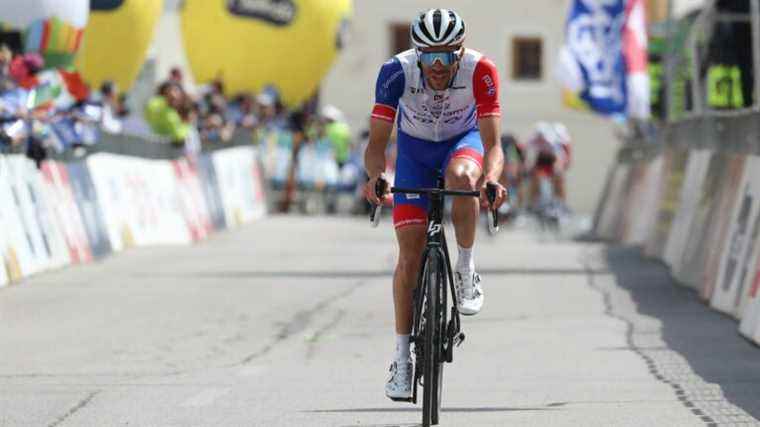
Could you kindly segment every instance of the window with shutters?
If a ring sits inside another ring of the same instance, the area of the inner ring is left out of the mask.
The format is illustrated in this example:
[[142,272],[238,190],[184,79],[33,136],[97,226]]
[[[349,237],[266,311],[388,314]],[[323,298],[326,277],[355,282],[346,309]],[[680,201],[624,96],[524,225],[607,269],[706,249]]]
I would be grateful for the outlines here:
[[512,40],[512,80],[541,80],[543,77],[543,40],[538,37],[514,37]]

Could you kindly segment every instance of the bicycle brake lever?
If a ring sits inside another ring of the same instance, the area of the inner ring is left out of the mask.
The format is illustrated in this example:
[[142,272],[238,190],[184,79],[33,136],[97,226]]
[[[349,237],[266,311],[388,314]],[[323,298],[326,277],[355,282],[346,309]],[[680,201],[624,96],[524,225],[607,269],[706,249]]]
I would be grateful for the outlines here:
[[[374,205],[371,210],[370,217],[371,226],[375,228],[379,225],[381,214],[382,208],[382,204],[378,205]],[[381,178],[376,181],[375,189],[374,190],[377,197],[381,199],[381,203],[387,189],[388,184],[386,180]]]
[[492,214],[492,218],[488,218],[488,229],[490,234],[496,234],[499,230],[498,217],[496,209],[493,207],[496,197],[497,188],[495,184],[489,183],[486,186],[486,192],[487,198],[489,202],[489,207]]

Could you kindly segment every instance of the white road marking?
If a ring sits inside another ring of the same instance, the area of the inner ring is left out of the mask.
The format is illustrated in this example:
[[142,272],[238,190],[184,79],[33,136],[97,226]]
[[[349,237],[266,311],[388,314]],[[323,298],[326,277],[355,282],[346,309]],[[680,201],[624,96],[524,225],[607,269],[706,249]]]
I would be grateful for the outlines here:
[[207,406],[212,404],[219,398],[229,393],[232,389],[227,388],[223,389],[207,389],[188,399],[179,406],[186,407],[200,407]]

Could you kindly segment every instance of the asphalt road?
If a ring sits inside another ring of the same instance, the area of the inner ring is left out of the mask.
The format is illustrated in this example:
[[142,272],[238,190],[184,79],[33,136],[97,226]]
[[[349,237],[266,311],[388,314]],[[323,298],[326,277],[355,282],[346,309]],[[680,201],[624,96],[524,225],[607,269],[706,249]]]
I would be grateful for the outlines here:
[[[394,343],[390,284],[395,245],[390,224],[370,230],[365,219],[274,217],[190,247],[165,247],[131,250],[96,263],[39,275],[0,291],[0,426],[415,426],[420,422],[419,407],[387,401],[382,392]],[[546,240],[528,229],[504,232],[496,238],[480,235],[475,255],[487,298],[482,313],[463,321],[467,339],[446,369],[442,426],[663,426],[760,425],[760,350],[738,337],[735,322],[704,307],[693,292],[674,286],[662,265],[639,258],[636,250],[593,243]]]

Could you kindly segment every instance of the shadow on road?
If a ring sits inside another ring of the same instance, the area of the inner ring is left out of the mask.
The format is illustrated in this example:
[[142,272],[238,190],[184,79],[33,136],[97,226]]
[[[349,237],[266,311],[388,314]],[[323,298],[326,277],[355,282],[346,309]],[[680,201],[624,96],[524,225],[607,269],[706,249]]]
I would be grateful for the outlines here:
[[[392,277],[392,270],[380,271],[346,270],[278,271],[259,271],[222,271],[214,272],[210,271],[176,274],[170,273],[166,274],[156,273],[134,273],[134,277],[169,277],[173,278],[186,277],[219,279],[223,278],[254,279],[281,278],[312,279],[358,279],[369,278]],[[551,276],[584,275],[589,274],[589,270],[579,269],[563,269],[541,268],[537,269],[525,268],[487,269],[477,270],[480,274],[489,276],[532,275]],[[592,274],[609,274],[608,270],[594,270]]]
[[[479,413],[502,412],[516,412],[539,411],[545,411],[556,410],[557,404],[551,404],[544,407],[445,407],[441,408],[441,412],[446,413]],[[419,412],[421,409],[415,406],[409,406],[405,407],[373,408],[356,408],[336,409],[316,410],[302,411],[308,413],[391,413],[414,412]]]
[[[677,285],[671,277],[667,267],[658,262],[643,258],[637,248],[625,247],[611,247],[606,252],[606,261],[619,287],[629,292],[638,312],[632,313],[615,300],[621,295],[595,283],[593,271],[589,277],[591,286],[603,294],[608,315],[628,324],[627,337],[628,347],[620,349],[634,352],[643,359],[654,377],[673,388],[675,396],[699,419],[709,425],[721,425],[725,423],[748,423],[760,418],[760,349],[738,336],[736,321],[711,310],[698,299],[696,292]],[[640,314],[659,320],[660,328],[649,319],[642,319]],[[660,333],[664,344],[659,341]]]

